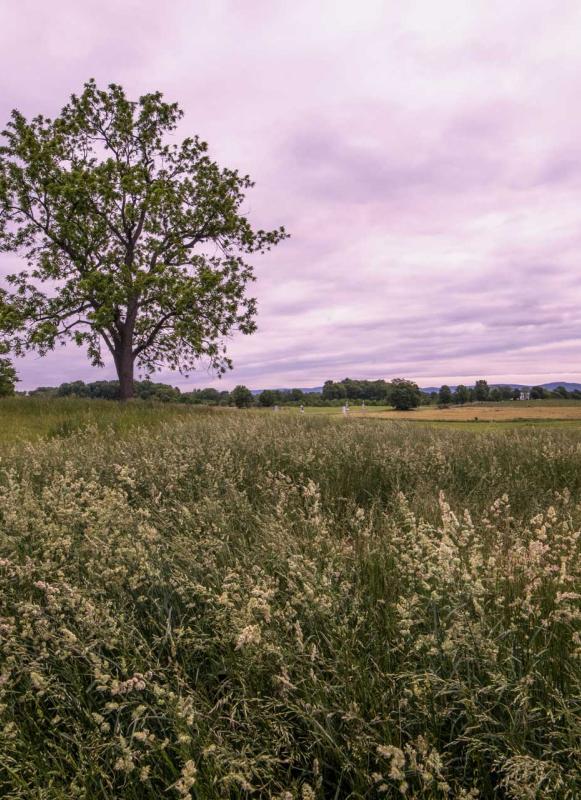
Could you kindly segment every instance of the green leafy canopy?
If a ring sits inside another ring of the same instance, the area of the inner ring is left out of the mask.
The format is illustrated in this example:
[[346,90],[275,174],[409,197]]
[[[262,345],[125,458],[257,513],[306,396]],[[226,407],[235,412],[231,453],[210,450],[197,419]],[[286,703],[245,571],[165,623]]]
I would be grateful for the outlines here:
[[32,348],[42,355],[67,338],[86,348],[92,365],[103,365],[102,344],[112,353],[121,380],[124,374],[132,380],[134,363],[149,374],[163,365],[187,373],[204,356],[219,374],[231,366],[223,341],[234,329],[250,335],[255,329],[256,301],[245,293],[254,276],[246,256],[265,252],[287,236],[283,227],[271,231],[255,230],[241,210],[246,191],[254,185],[248,176],[220,167],[207,156],[207,144],[195,136],[178,143],[167,141],[183,115],[178,105],[164,102],[160,92],[143,95],[136,103],[128,100],[122,87],[113,84],[103,91],[91,79],[80,96],[74,95],[54,121],[39,115],[30,121],[15,110],[4,132],[0,154],[0,250],[24,255],[28,268],[7,277],[8,289],[0,292],[0,328],[17,356]]

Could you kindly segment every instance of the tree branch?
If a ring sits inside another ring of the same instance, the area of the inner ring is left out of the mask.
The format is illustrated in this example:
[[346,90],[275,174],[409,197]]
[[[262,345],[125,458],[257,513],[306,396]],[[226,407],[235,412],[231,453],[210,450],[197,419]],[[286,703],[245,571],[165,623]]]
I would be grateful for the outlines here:
[[175,311],[171,311],[162,316],[158,322],[154,326],[145,342],[140,345],[133,350],[133,356],[136,357],[139,355],[152,345],[156,337],[170,318],[176,316],[177,312]]

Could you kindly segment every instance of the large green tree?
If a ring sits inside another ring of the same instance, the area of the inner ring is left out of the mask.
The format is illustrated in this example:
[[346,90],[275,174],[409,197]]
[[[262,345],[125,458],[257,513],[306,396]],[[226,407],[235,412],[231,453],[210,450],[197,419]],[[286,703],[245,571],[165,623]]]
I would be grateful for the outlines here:
[[238,408],[248,408],[254,404],[254,397],[250,389],[243,385],[238,385],[231,391],[231,399]]
[[391,381],[390,387],[389,400],[391,404],[397,410],[409,410],[419,406],[422,398],[421,392],[417,384],[409,380],[396,378]]
[[271,407],[275,405],[277,400],[277,396],[274,391],[270,390],[263,390],[258,397],[258,400],[261,406],[266,407]]
[[485,379],[481,379],[476,381],[474,388],[474,397],[476,401],[485,401],[489,399],[490,393],[490,389],[488,384]]
[[465,385],[461,384],[456,387],[456,390],[454,396],[454,402],[458,404],[464,404],[470,402],[470,390]]
[[231,366],[223,341],[236,328],[248,335],[255,330],[255,300],[245,293],[254,273],[246,257],[266,251],[286,236],[284,228],[268,231],[254,229],[242,211],[246,190],[253,186],[249,177],[219,166],[207,156],[207,144],[194,136],[177,143],[170,138],[183,114],[178,105],[164,102],[160,93],[146,94],[133,103],[118,84],[102,90],[91,80],[79,96],[74,95],[55,120],[39,116],[29,121],[16,110],[5,128],[0,149],[0,250],[22,254],[28,266],[22,272],[8,276],[8,289],[0,297],[0,325],[16,355],[32,349],[44,354],[68,338],[86,348],[92,365],[103,365],[103,344],[112,356],[119,377],[121,399],[132,397],[135,365],[148,374],[163,366],[188,373],[202,357],[220,374]]
[[439,390],[438,397],[439,403],[447,405],[451,403],[453,398],[451,388],[447,385],[442,385]]

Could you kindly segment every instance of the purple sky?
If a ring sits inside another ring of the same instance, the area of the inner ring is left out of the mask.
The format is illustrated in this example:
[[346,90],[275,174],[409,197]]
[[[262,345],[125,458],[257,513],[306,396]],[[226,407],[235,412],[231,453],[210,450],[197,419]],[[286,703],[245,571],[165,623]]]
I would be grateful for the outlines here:
[[[408,376],[423,385],[468,382],[478,377],[532,383],[555,379],[580,380],[581,290],[581,4],[575,0],[393,2],[321,0],[222,0],[153,2],[149,0],[0,0],[0,124],[13,108],[53,116],[88,77],[123,84],[131,96],[158,89],[186,110],[180,133],[202,135],[218,162],[250,173],[257,183],[247,202],[251,219],[259,226],[285,225],[293,237],[256,263],[259,330],[253,337],[236,336],[229,347],[236,369],[219,383],[202,368],[188,380],[167,371],[159,377],[183,388],[194,385],[311,386],[328,379]],[[114,371],[89,368],[82,350],[71,347],[39,360],[34,354],[16,362],[25,388],[80,378],[88,380],[112,377]],[[0,255],[0,273],[14,270],[17,260]]]

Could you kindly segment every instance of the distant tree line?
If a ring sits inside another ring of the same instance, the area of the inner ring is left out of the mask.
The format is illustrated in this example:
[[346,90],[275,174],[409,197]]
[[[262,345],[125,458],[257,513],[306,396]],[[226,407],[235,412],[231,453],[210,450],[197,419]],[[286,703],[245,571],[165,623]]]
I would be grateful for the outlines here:
[[265,406],[301,404],[312,406],[342,405],[349,401],[357,401],[364,402],[369,405],[392,405],[403,410],[416,407],[422,402],[422,394],[417,384],[405,379],[397,378],[389,382],[383,380],[373,381],[355,381],[348,378],[340,382],[326,381],[320,393],[314,392],[304,393],[300,389],[280,390],[265,390],[258,395],[258,401],[260,405]]
[[322,398],[326,400],[363,400],[371,402],[385,403],[387,398],[391,391],[391,384],[384,380],[354,380],[346,378],[341,381],[335,382],[331,380],[327,380],[324,384],[322,391]]
[[540,386],[533,386],[530,391],[530,399],[570,399],[581,400],[581,391],[576,389],[571,391],[567,390],[565,386],[559,386],[552,390],[548,390],[547,388]]
[[[277,405],[316,406],[341,405],[350,400],[360,400],[370,404],[389,404],[401,408],[414,408],[422,402],[430,402],[429,395],[423,395],[415,383],[402,379],[395,379],[391,382],[381,381],[353,381],[348,379],[338,383],[327,381],[322,392],[304,392],[300,389],[266,390],[254,395],[246,386],[239,385],[230,392],[209,388],[198,389],[186,392],[164,383],[156,383],[148,380],[136,381],[134,385],[135,397],[144,400],[155,400],[163,402],[177,402],[198,405],[235,405],[239,407],[273,407]],[[116,400],[120,398],[120,386],[118,381],[101,380],[89,383],[80,380],[61,384],[57,387],[42,386],[28,392],[28,396],[51,398],[75,397],[80,398]]]
[[[219,405],[229,405],[231,400],[230,393],[226,391],[221,391],[211,388],[182,392],[179,388],[163,383],[159,383],[146,380],[135,382],[135,397],[144,400],[154,400],[164,402],[178,402],[196,404]],[[63,383],[56,387],[42,386],[28,392],[29,396],[52,398],[72,397],[93,399],[120,400],[120,383],[115,380],[109,381],[105,380],[88,383],[79,380],[68,383]]]
[[447,385],[442,385],[439,391],[431,394],[432,401],[444,405],[458,404],[460,405],[475,402],[498,402],[510,400],[519,400],[521,396],[521,389],[515,388],[508,386],[490,387],[485,379],[476,380],[475,386],[471,387],[460,384],[453,390]]
[[568,391],[565,386],[558,386],[553,391],[541,386],[534,386],[530,388],[514,388],[510,386],[496,386],[490,387],[486,380],[482,379],[477,381],[473,387],[468,387],[464,385],[459,385],[453,390],[447,385],[442,385],[438,392],[431,393],[430,400],[442,405],[463,404],[475,402],[499,402],[513,400],[519,400],[523,397],[533,400],[552,399],[568,399],[581,400],[581,391],[577,390]]
[[[430,404],[447,405],[518,400],[523,396],[532,400],[545,399],[570,399],[581,400],[581,390],[568,391],[563,385],[551,390],[541,386],[534,386],[529,389],[513,388],[509,386],[490,386],[485,379],[477,380],[474,386],[459,385],[453,389],[447,385],[442,385],[439,390],[430,393],[422,392],[415,382],[399,378],[391,380],[354,380],[346,378],[340,381],[326,380],[321,392],[305,392],[299,388],[265,390],[256,394],[242,384],[230,391],[207,388],[182,391],[177,387],[148,380],[135,382],[135,395],[138,399],[201,405],[250,407],[299,406],[340,406],[350,402],[359,405],[390,405],[402,410]],[[42,386],[28,392],[29,396],[52,398],[75,397],[82,398],[116,400],[120,398],[120,382],[103,380],[87,383],[80,380],[61,384],[57,387]],[[15,390],[16,374],[9,360],[0,355],[0,396],[13,394]]]

